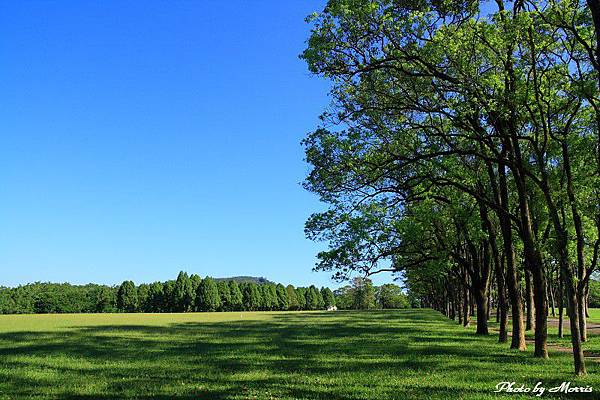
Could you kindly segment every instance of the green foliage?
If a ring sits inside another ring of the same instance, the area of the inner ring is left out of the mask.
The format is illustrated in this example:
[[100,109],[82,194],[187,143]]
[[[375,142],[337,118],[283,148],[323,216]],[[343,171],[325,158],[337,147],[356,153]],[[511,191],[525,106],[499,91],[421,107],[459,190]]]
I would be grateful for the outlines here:
[[592,279],[591,278],[589,285],[589,307],[594,308],[600,308],[600,282],[596,280]]
[[164,312],[175,312],[177,307],[176,302],[175,287],[176,285],[174,280],[169,280],[163,283],[163,288],[162,305],[161,307]]
[[282,284],[277,284],[276,287],[277,305],[277,309],[280,310],[286,310],[289,308],[288,297],[286,289]]
[[348,309],[363,310],[379,308],[409,308],[407,296],[402,293],[401,289],[397,285],[391,284],[385,284],[379,287],[374,287],[370,279],[357,277],[352,280],[352,284],[343,287],[336,290],[334,300],[336,306],[340,309]]
[[410,306],[408,298],[402,291],[400,287],[394,284],[385,284],[376,288],[376,297],[379,308],[386,309],[394,309],[409,308]]
[[321,289],[321,293],[323,300],[323,307],[327,309],[327,308],[331,307],[336,306],[335,298],[333,293],[330,288],[324,287],[322,288]]
[[293,285],[289,284],[291,285],[286,286],[286,292],[289,310],[299,310],[300,308],[300,303],[298,299],[297,292]]
[[221,301],[217,285],[214,279],[210,277],[206,277],[200,284],[197,291],[196,302],[199,311],[214,311],[218,310],[221,305]]
[[[236,280],[228,280],[208,278],[203,281],[197,274],[189,275],[183,271],[178,274],[177,279],[136,286],[132,281],[126,281],[117,287],[90,284],[81,286],[67,284],[37,283],[11,288],[0,287],[0,314],[69,313],[141,312],[148,313],[204,311],[277,310],[300,310],[306,308],[305,292],[310,289],[302,288],[303,306],[299,302],[293,285],[286,287],[280,284],[275,285],[262,278],[265,283],[255,284],[256,280],[246,279],[239,286]],[[316,297],[316,309],[325,309],[325,303],[322,299],[323,295],[319,293]],[[323,288],[325,294],[329,289]]]
[[242,290],[243,302],[242,302],[244,310],[252,311],[259,310],[263,303],[261,293],[258,286],[253,282],[247,282],[240,285]]
[[242,293],[236,281],[232,280],[228,282],[231,297],[230,306],[232,311],[237,311],[242,309],[243,303],[243,298]]
[[149,312],[151,307],[150,300],[151,302],[150,295],[150,285],[146,284],[140,284],[137,289],[138,299],[138,310],[142,312]]
[[370,279],[362,278],[358,278],[358,277],[353,279],[352,283],[354,292],[354,302],[353,307],[354,309],[363,310],[376,308],[376,303],[375,290],[372,283]]
[[227,281],[220,280],[216,282],[220,299],[220,311],[232,311],[233,309],[231,302],[232,302],[231,290]]
[[173,295],[174,295],[173,305],[176,312],[184,312],[193,310],[196,293],[193,287],[194,286],[187,273],[181,270],[175,282]]
[[302,287],[298,287],[297,289],[296,287],[296,295],[298,302],[298,310],[304,310],[308,309],[307,306],[307,300],[306,295],[307,289]]
[[155,282],[150,284],[149,291],[149,295],[148,308],[145,312],[159,312],[163,311],[163,304],[165,303],[164,298],[164,292],[163,294],[164,287],[161,282]]
[[120,286],[118,290],[117,297],[117,307],[120,311],[125,312],[136,312],[138,308],[138,298],[137,289],[135,285],[132,281],[124,281]]

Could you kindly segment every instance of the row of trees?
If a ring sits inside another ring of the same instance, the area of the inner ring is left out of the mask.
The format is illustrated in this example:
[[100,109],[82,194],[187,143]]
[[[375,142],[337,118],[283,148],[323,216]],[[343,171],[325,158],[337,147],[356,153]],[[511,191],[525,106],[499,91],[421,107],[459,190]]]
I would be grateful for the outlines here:
[[335,299],[332,291],[328,287],[319,289],[313,285],[306,287],[283,286],[282,284],[264,283],[258,284],[252,281],[216,280],[210,277],[202,278],[195,274],[189,275],[182,270],[175,281],[159,282],[151,284],[142,284],[136,287],[132,281],[126,281],[121,284],[116,293],[116,307],[119,311],[132,312],[180,312],[203,311],[221,311],[294,310],[313,310],[326,309],[335,305]]
[[379,286],[374,286],[371,280],[367,278],[356,277],[352,280],[351,285],[344,286],[334,291],[336,303],[338,309],[353,309],[357,310],[378,309],[398,309],[412,307],[407,295],[403,293],[401,288],[397,285],[393,284],[386,284]]
[[60,313],[80,313],[115,312],[116,289],[111,287],[93,284],[76,286],[65,283],[61,284],[49,283],[33,283],[13,288],[0,288],[0,314]]
[[500,323],[499,342],[508,342],[508,314],[512,316],[511,348],[525,350],[525,329],[535,330],[534,356],[547,359],[547,332],[549,308],[557,307],[562,331],[563,309],[568,314],[575,373],[586,374],[582,345],[586,340],[586,310],[592,273],[597,269],[600,246],[600,1],[581,2],[568,0],[496,2],[426,1],[419,2],[330,0],[323,12],[310,17],[313,28],[303,56],[312,72],[331,80],[332,107],[323,115],[323,125],[304,140],[307,162],[312,166],[304,186],[330,205],[327,211],[313,215],[305,224],[308,238],[328,241],[330,249],[319,254],[318,270],[334,271],[335,278],[346,279],[355,271],[366,277],[384,271],[403,274],[409,290],[426,305],[467,322],[470,308],[476,308],[478,334],[488,334],[487,321],[491,302],[498,306]]
[[329,288],[305,287],[284,286],[267,282],[258,284],[254,281],[216,280],[210,277],[202,278],[195,274],[189,275],[185,272],[180,272],[176,280],[136,285],[131,281],[125,281],[120,286],[54,284],[50,283],[37,283],[11,288],[0,288],[0,314],[27,313],[138,312],[165,312],[267,310],[318,310],[335,306],[335,296]]

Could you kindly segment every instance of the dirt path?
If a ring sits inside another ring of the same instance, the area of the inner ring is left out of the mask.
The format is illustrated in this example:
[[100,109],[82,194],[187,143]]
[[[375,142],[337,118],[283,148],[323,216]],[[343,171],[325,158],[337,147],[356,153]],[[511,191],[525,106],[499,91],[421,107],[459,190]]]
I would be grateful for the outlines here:
[[[564,353],[571,353],[572,349],[561,344],[555,343],[548,341],[547,346],[550,351],[556,351]],[[598,323],[588,321],[587,325],[588,335],[600,335],[600,324]],[[600,362],[600,352],[588,350],[584,350],[584,357],[591,361]],[[559,318],[548,317],[548,326],[553,327],[558,327]],[[569,319],[565,317],[563,324],[564,333],[570,333],[569,323]],[[529,346],[534,346],[534,339],[526,339],[526,344]],[[495,328],[490,330],[497,333],[499,329]],[[509,330],[508,337],[512,336],[512,334]]]
[[[588,335],[591,334],[600,334],[600,324],[598,323],[588,321],[587,324]],[[559,322],[558,318],[550,317],[548,319],[548,325],[552,327],[558,327],[558,322]],[[569,319],[565,317],[563,324],[563,328],[565,332],[570,331],[569,323]]]

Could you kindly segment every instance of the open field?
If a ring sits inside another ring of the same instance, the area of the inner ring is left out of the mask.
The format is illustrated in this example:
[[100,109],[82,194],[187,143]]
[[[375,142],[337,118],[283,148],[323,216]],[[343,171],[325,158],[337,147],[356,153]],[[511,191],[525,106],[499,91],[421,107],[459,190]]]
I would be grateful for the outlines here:
[[[463,329],[432,310],[404,310],[375,312],[203,313],[173,314],[101,314],[0,316],[0,399],[38,398],[75,399],[143,398],[286,399],[290,398],[323,399],[474,399],[499,398],[492,393],[497,382],[509,380],[532,385],[541,380],[549,387],[564,381],[593,386],[600,392],[600,369],[598,363],[588,361],[589,376],[575,380],[572,375],[571,356],[550,347],[550,361],[531,358],[532,348],[523,354],[496,343],[496,337],[475,337],[472,328]],[[600,336],[592,336],[585,349],[600,352]],[[511,394],[507,398],[533,398]],[[587,394],[578,398],[594,398]]]

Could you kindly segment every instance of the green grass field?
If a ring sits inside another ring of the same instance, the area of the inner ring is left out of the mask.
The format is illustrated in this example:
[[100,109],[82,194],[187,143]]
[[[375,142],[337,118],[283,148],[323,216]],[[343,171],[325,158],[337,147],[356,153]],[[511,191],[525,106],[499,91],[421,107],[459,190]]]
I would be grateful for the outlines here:
[[[596,362],[588,362],[589,376],[574,380],[570,355],[551,348],[551,360],[532,359],[532,345],[525,354],[509,350],[506,345],[497,345],[495,336],[475,337],[472,328],[464,329],[430,309],[374,312],[323,312],[144,314],[48,315],[0,316],[0,399],[38,398],[73,399],[153,398],[230,399],[489,399],[500,397],[493,392],[496,383],[507,380],[532,385],[541,380],[548,387],[563,381],[592,386],[600,393],[600,369]],[[600,351],[598,336],[593,336],[585,349]],[[598,393],[592,393],[577,398],[599,398]],[[505,398],[535,398],[511,394]],[[560,398],[553,394],[545,398]]]
[[590,316],[589,320],[590,322],[599,323],[600,325],[600,309],[596,308],[597,309],[589,309],[589,316]]

